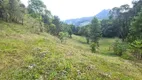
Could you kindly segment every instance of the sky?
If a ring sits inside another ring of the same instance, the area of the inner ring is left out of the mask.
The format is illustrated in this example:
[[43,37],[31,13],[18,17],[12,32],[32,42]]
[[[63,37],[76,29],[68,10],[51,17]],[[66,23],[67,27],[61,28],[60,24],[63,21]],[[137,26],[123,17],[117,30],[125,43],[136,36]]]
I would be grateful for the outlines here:
[[[48,11],[49,9],[53,15],[59,16],[60,19],[63,20],[78,18],[83,17],[87,17],[96,15],[98,13],[104,9],[112,9],[114,7],[118,7],[124,4],[129,4],[131,5],[132,0],[42,0],[47,7]],[[29,0],[21,0],[22,4],[23,2],[27,7],[28,1]]]

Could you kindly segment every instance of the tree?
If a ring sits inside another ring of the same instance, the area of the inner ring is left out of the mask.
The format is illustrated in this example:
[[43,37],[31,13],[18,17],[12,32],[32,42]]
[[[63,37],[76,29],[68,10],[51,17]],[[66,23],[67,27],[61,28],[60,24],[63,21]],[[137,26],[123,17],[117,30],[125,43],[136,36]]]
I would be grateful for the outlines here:
[[73,24],[72,29],[73,34],[76,34],[77,33],[77,29],[75,25],[74,26]]
[[7,21],[8,22],[9,21],[16,22],[20,23],[19,22],[22,20],[20,19],[24,17],[20,14],[24,14],[21,10],[21,4],[19,0],[0,0],[0,16],[2,19]]
[[96,52],[98,47],[99,47],[99,40],[101,36],[101,26],[97,18],[95,16],[91,23],[90,32],[90,38],[92,41],[91,46],[91,50],[94,54]]
[[116,28],[118,33],[117,32],[118,36],[119,37],[123,40],[121,41],[124,41],[128,35],[129,31],[130,19],[130,15],[129,10],[130,12],[130,6],[127,4],[123,5],[122,6],[113,8],[110,12],[111,15],[110,18],[113,22],[113,27],[115,27]]
[[124,5],[120,6],[120,15],[119,19],[120,17],[119,21],[120,19],[120,25],[121,23],[120,28],[120,36],[122,39],[122,41],[124,41],[128,35],[129,32],[130,20],[129,14],[130,6],[126,4],[127,5]]
[[101,27],[99,22],[97,18],[96,17],[92,20],[91,24],[90,33],[90,37],[92,41],[93,42],[95,42],[99,47],[99,40],[101,36]]
[[136,40],[141,40],[142,38],[142,23],[141,25],[142,21],[142,12],[139,12],[138,16],[136,16],[132,22],[132,24],[130,28],[130,33],[128,37],[129,42],[132,42]]
[[133,0],[132,4],[133,2],[133,8],[131,10],[131,15],[132,17],[137,16],[137,14],[141,11],[142,5],[141,7],[142,3],[142,0]]
[[82,27],[81,28],[79,32],[80,35],[85,37],[88,45],[90,41],[90,25],[87,25]]
[[86,25],[85,28],[84,35],[86,39],[88,45],[90,42],[90,25]]
[[73,31],[75,28],[75,26],[73,25],[69,25],[68,29],[68,33],[70,37],[71,39],[72,37]]
[[70,27],[68,31],[69,37],[72,38],[72,35],[73,31],[72,33],[72,28]]
[[22,14],[21,10],[20,7],[21,9],[20,5],[20,1],[18,0],[9,0],[9,15],[10,19],[9,17],[10,21],[17,22],[22,19],[20,18],[24,16],[20,15]]
[[46,7],[41,0],[29,0],[28,9],[29,14],[34,18],[37,18],[39,21],[41,18],[42,13],[43,14]]
[[56,34],[55,30],[56,32],[56,26],[54,24],[50,24],[49,26],[49,30],[48,30],[50,34],[56,35],[54,34]]
[[59,20],[58,16],[54,16],[54,18],[52,22],[56,27],[55,34],[55,35],[59,35],[59,32],[61,32],[61,27],[60,18]]
[[20,7],[18,8],[20,8],[20,12],[21,12],[19,15],[23,26],[24,23],[24,15],[26,14],[25,9],[26,11],[26,8],[24,4],[20,3]]
[[42,14],[42,20],[44,23],[45,24],[50,25],[52,22],[52,16],[50,11],[47,10],[46,9],[44,14]]
[[45,13],[46,7],[42,1],[40,0],[29,0],[28,11],[31,16],[39,21],[40,27],[41,25],[40,29],[41,33],[43,31],[42,24],[42,15]]
[[102,37],[110,37],[108,38],[114,37],[118,37],[118,32],[119,32],[116,26],[117,24],[117,23],[110,19],[106,20],[105,19],[101,21],[101,25]]
[[8,18],[8,15],[6,14],[9,14],[8,11],[9,10],[8,7],[9,9],[8,4],[9,0],[0,0],[0,16],[2,19],[6,19],[7,22]]
[[2,18],[3,17],[2,12],[2,8],[3,0],[0,0],[0,18]]

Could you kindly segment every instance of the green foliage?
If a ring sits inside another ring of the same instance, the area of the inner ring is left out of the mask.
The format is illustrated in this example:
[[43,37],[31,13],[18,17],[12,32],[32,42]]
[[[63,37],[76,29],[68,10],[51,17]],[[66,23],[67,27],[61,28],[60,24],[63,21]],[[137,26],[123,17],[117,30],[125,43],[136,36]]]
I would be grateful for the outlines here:
[[98,48],[97,43],[93,42],[92,42],[90,46],[91,47],[91,51],[94,53],[96,53],[96,52]]
[[110,19],[105,19],[107,20],[102,20],[101,23],[101,25],[102,37],[106,37],[110,38],[115,37],[120,37],[118,35],[119,31],[118,27],[115,26],[119,23],[117,23],[114,21]]
[[43,11],[46,13],[42,14],[42,21],[45,23],[43,24],[50,25],[52,22],[52,16],[50,11],[48,10]]
[[131,28],[130,29],[130,33],[128,37],[128,41],[131,42],[135,41],[136,40],[142,39],[142,24],[141,26],[142,20],[142,11],[137,15],[139,16],[136,16],[132,22]]
[[131,42],[131,47],[135,48],[136,49],[141,49],[142,47],[142,40],[135,40],[132,44]]
[[51,34],[55,35],[56,26],[54,24],[50,24],[49,27],[48,32]]
[[114,7],[110,12],[110,19],[106,20],[102,20],[101,23],[102,28],[101,28],[103,36],[106,37],[116,37],[114,36],[121,38],[123,42],[116,41],[113,46],[114,53],[118,54],[117,55],[126,57],[132,54],[125,54],[123,56],[123,52],[124,53],[127,51],[127,47],[125,47],[129,44],[128,43],[124,43],[124,41],[126,41],[130,43],[131,45],[129,46],[132,46],[133,43],[133,47],[131,49],[134,55],[134,56],[138,57],[138,55],[140,60],[141,55],[141,51],[139,51],[139,48],[134,48],[134,44],[135,46],[137,45],[141,46],[140,44],[136,44],[136,41],[140,42],[141,41],[138,41],[142,39],[142,24],[141,26],[142,20],[142,10],[141,12],[142,5],[141,7],[142,1],[140,0],[136,1],[133,1],[133,5],[134,5],[131,9],[130,6],[126,4],[124,5],[119,6],[121,7]]
[[117,56],[122,56],[127,50],[128,49],[128,45],[125,43],[118,40],[116,40],[113,44],[112,48],[113,46],[113,50],[114,54],[119,55]]
[[68,29],[68,33],[70,36],[71,39],[72,37],[73,32],[72,29],[73,25],[70,25]]
[[90,32],[90,26],[92,25],[85,25],[87,26],[82,26],[79,31],[79,33],[80,35],[85,37],[87,42],[88,45],[90,41],[90,35],[91,37]]
[[99,22],[97,18],[94,18],[91,23],[90,33],[90,37],[92,41],[93,42],[97,43],[97,45],[101,36],[101,27]]
[[[129,31],[130,22],[131,18],[131,14],[130,16],[131,13],[129,12],[130,10],[130,6],[127,4],[123,5],[119,6],[121,7],[114,7],[110,12],[110,19],[107,21],[103,21],[103,26],[104,30],[103,30],[105,34],[104,36],[113,37],[119,37],[124,41],[128,35]],[[108,27],[105,27],[106,26]],[[109,33],[106,33],[107,32]]]
[[92,40],[91,49],[92,52],[96,52],[97,47],[99,47],[99,40],[101,36],[101,27],[99,22],[97,18],[94,18],[92,21],[90,29],[90,39]]
[[68,36],[67,32],[59,32],[59,38],[61,41],[62,44],[64,40],[66,40],[67,35]]
[[43,13],[46,7],[42,1],[40,0],[29,0],[28,10],[29,14],[34,18],[38,18],[36,19],[41,20],[41,16]]
[[70,38],[72,38],[72,34],[74,33],[73,29],[76,27],[74,25],[70,25],[62,22],[61,25],[61,31],[66,32],[68,33]]
[[54,18],[52,22],[55,26],[56,27],[55,30],[54,34],[57,36],[57,34],[58,36],[60,31],[61,33],[61,26],[62,28],[60,20],[58,16],[54,16]]
[[23,25],[23,17],[25,16],[23,16],[25,13],[25,8],[24,4],[23,4],[18,0],[1,0],[0,3],[0,18],[1,18],[6,21],[9,22],[10,21],[11,22],[22,23]]
[[131,52],[127,51],[126,53],[121,56],[121,58],[128,60],[134,60],[135,59],[133,55],[129,53]]
[[[141,24],[140,26],[141,21],[139,20],[142,20],[140,14],[142,8],[141,4],[142,6],[142,1],[140,0],[134,0],[133,3],[134,6],[131,9],[130,6],[127,4],[122,5],[119,7],[114,7],[111,11],[110,9],[110,14],[109,14],[110,16],[108,20],[102,20],[101,25],[102,23],[102,29],[103,37],[120,37],[122,40],[123,41],[129,40],[127,41],[133,42],[135,40],[134,38],[138,37],[138,36],[140,37],[142,35],[140,29],[137,28],[139,31],[140,32],[134,31],[132,31],[136,29],[136,27],[136,26],[140,28]],[[127,39],[128,37],[129,35],[129,39]],[[132,28],[134,28],[135,26],[135,29]],[[134,40],[132,40],[133,38]]]
[[127,40],[130,44],[132,53],[134,54],[132,55],[138,59],[142,59],[142,40],[141,42],[142,36],[142,24],[141,26],[142,20],[142,10],[141,13],[140,11],[136,17],[134,17],[134,19],[131,24],[130,28],[130,32],[127,38]]
[[[28,13],[29,15],[38,21],[39,21],[40,27],[40,32],[43,32],[44,30],[42,27],[44,26],[46,28],[46,30],[49,30],[49,25],[53,23],[50,22],[52,22],[51,17],[52,19],[52,16],[49,10],[47,10],[46,6],[44,4],[41,0],[29,0],[28,9],[27,7]],[[44,22],[44,25],[43,24]]]
[[134,17],[135,16],[141,11],[142,7],[141,4],[142,6],[142,1],[140,0],[135,0],[132,2],[133,4],[134,5],[132,10],[130,11],[135,13],[130,13],[134,15],[131,15]]
[[138,59],[142,59],[142,40],[136,40],[130,44],[131,48],[131,52],[132,51],[134,56]]

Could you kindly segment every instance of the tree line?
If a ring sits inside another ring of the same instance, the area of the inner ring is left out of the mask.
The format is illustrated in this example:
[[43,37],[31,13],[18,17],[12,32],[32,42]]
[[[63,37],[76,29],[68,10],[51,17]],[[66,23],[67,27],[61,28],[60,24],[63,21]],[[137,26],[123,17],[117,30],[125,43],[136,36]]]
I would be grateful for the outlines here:
[[[68,34],[70,38],[73,36],[70,36],[74,33],[76,33],[76,29],[74,25],[69,25],[59,20],[61,19],[57,16],[53,16],[50,11],[49,11],[44,3],[40,0],[29,0],[28,2],[28,6],[26,7],[23,3],[22,4],[20,0],[0,0],[0,19],[5,21],[8,22],[13,22],[24,25],[24,22],[25,18],[24,20],[25,15],[33,18],[37,20],[41,27],[40,29],[40,32],[43,32],[44,31],[56,36],[60,37],[59,34],[61,32],[65,34],[66,33]],[[43,25],[44,27],[43,29],[42,27]]]
[[130,50],[133,56],[134,56],[139,59],[142,59],[142,0],[135,0],[132,2],[133,6],[132,9],[129,4],[122,5],[119,7],[114,7],[114,8],[110,10],[109,14],[109,18],[108,19],[98,20],[95,17],[92,21],[91,24],[87,25],[88,26],[83,26],[80,31],[82,36],[85,36],[88,44],[90,39],[92,43],[93,42],[91,45],[93,53],[94,52],[97,50],[95,48],[99,46],[99,38],[103,37],[107,37],[112,38],[117,37],[121,39],[121,41],[116,41],[113,46],[113,49],[116,54],[120,56],[122,56],[125,51]]

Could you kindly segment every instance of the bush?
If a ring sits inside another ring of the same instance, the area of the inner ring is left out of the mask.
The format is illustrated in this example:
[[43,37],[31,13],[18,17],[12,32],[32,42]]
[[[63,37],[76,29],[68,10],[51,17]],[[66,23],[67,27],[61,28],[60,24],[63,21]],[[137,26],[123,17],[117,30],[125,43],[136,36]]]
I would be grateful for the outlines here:
[[92,42],[90,46],[91,48],[91,50],[94,54],[96,52],[98,47],[96,43],[94,42]]
[[120,56],[124,55],[122,54],[126,52],[128,47],[127,44],[118,40],[116,40],[113,45],[112,48],[113,46],[113,50],[116,55]]
[[129,51],[127,52],[121,56],[121,58],[129,60],[134,60],[134,58],[130,53]]
[[59,34],[59,38],[61,41],[62,44],[65,39],[66,41],[66,37],[69,35],[65,32],[60,32]]
[[134,56],[138,59],[142,59],[142,40],[136,40],[130,44],[131,48],[132,51]]

